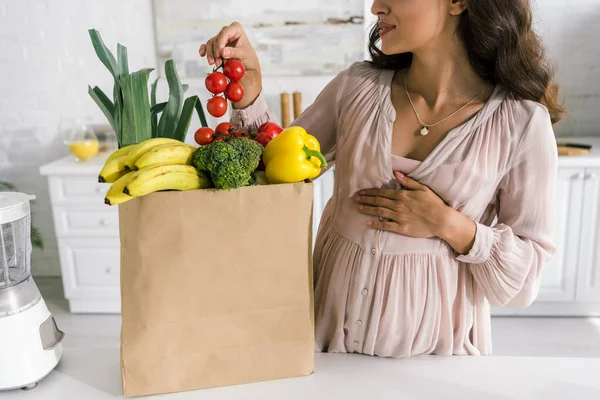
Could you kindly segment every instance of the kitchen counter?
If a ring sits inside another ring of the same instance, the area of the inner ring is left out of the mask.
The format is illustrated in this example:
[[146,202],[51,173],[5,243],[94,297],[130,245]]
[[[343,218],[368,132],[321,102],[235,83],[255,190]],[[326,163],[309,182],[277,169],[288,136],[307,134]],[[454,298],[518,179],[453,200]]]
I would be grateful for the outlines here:
[[559,157],[558,164],[558,168],[581,167],[600,167],[600,137],[560,137],[556,140],[560,142],[591,145],[593,146],[589,154],[578,156],[563,156]]
[[83,161],[76,161],[73,156],[70,155],[59,159],[48,164],[44,165],[40,168],[40,173],[42,176],[55,175],[97,175],[103,166],[110,154],[108,153],[102,153],[90,159]]
[[[405,400],[426,399],[497,400],[558,399],[595,400],[600,399],[600,358],[500,357],[441,357],[437,356],[417,357],[399,360],[353,355],[317,354],[314,376],[148,397],[157,400],[182,400],[191,399],[214,400],[249,400],[362,399],[384,399]],[[1,400],[106,400],[123,398],[119,370],[119,348],[66,348],[62,363],[32,391],[0,392]]]

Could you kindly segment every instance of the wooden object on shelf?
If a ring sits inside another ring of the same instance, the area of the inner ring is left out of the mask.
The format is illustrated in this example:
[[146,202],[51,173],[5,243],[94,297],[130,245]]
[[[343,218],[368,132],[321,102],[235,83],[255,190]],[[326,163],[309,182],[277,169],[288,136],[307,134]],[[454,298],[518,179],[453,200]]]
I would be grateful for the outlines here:
[[293,95],[293,100],[294,116],[294,120],[298,118],[302,112],[302,93],[298,92],[294,92]]
[[572,143],[562,142],[557,142],[558,152],[559,156],[580,156],[589,154],[591,150],[592,146],[588,145]]
[[290,124],[291,123],[290,116],[290,97],[289,93],[285,92],[286,93],[281,93],[280,97],[281,103],[281,114],[282,128],[287,128]]

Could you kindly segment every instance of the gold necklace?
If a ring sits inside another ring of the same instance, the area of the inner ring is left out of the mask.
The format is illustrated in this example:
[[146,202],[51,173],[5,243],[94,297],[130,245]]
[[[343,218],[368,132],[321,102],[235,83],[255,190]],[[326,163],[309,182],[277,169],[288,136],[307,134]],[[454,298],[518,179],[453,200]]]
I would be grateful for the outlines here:
[[422,136],[426,136],[429,132],[429,128],[433,127],[447,120],[465,108],[482,95],[488,88],[485,88],[478,94],[468,102],[457,110],[448,116],[437,122],[432,124],[425,124],[420,117],[413,103],[409,93],[408,88],[406,76],[406,72],[405,70],[404,75],[405,91],[414,112],[418,121],[422,127],[421,126],[420,132]]

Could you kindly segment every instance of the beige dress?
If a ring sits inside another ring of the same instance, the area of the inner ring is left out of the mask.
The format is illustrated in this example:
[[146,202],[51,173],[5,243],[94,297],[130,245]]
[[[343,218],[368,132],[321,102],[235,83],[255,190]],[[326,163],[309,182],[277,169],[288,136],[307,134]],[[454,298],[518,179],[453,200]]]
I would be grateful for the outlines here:
[[[392,125],[396,117],[390,96],[394,71],[373,69],[368,63],[354,63],[330,82],[317,99],[293,124],[303,127],[318,138],[328,159],[335,162],[335,189],[322,218],[314,252],[316,350],[326,352],[354,352],[387,357],[404,357],[423,354],[455,355],[483,355],[491,353],[490,305],[526,307],[536,298],[545,261],[553,255],[554,206],[557,151],[549,114],[545,107],[532,101],[517,100],[498,85],[478,115],[452,130],[422,163],[391,156]],[[367,217],[357,212],[352,197],[357,191],[367,188],[400,188],[393,176],[393,168],[404,168],[410,177],[430,187],[450,206],[478,223],[474,246],[468,255],[460,256],[442,239],[418,239],[370,228],[366,224]],[[232,121],[250,130],[273,118],[261,95],[252,106],[233,112]]]

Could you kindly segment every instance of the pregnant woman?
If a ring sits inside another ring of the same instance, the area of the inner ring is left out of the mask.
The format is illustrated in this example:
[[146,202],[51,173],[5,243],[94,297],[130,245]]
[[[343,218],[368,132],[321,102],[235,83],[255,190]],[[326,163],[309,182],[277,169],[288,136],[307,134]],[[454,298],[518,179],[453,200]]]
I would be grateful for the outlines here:
[[[554,204],[557,151],[552,125],[563,114],[540,41],[532,30],[532,13],[527,0],[374,0],[371,10],[380,20],[370,35],[372,61],[355,63],[332,80],[308,109],[294,123],[317,137],[328,160],[335,163],[335,189],[322,218],[314,254],[316,350],[326,352],[353,352],[386,357],[405,357],[423,354],[454,355],[483,355],[492,353],[490,306],[527,307],[536,297],[545,261],[553,255]],[[245,97],[234,105],[232,122],[249,131],[274,118],[263,99],[260,64],[241,25],[235,22],[199,48],[201,56],[217,66],[230,57],[242,60],[248,70],[244,78]]]

